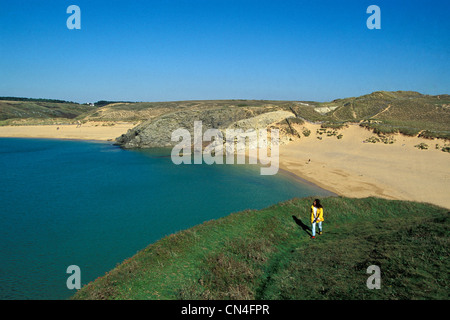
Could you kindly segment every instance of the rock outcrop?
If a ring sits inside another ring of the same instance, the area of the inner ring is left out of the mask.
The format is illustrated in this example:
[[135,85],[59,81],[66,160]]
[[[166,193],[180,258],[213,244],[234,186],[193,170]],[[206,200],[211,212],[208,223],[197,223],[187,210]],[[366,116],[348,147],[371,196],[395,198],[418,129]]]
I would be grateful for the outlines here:
[[209,109],[192,109],[169,113],[149,120],[128,131],[127,133],[116,139],[117,144],[127,149],[134,148],[172,147],[178,143],[171,140],[172,132],[180,128],[187,129],[194,136],[194,121],[202,121],[202,134],[208,129],[217,129],[225,133],[226,129],[240,129],[245,131],[251,129],[255,130],[268,128],[271,125],[295,116],[292,112],[287,111],[274,107],[260,107],[256,108],[234,107],[221,107]]

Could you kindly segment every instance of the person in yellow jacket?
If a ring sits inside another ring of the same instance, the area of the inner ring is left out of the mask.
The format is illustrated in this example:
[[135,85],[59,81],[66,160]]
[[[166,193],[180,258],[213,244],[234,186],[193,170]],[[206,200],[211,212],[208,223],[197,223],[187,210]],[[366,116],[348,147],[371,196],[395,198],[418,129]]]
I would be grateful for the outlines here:
[[316,225],[317,223],[319,230],[319,235],[323,234],[322,233],[322,222],[324,221],[323,212],[323,208],[321,204],[319,199],[315,199],[312,206],[311,207],[311,214],[312,234],[312,239],[316,238],[315,237]]

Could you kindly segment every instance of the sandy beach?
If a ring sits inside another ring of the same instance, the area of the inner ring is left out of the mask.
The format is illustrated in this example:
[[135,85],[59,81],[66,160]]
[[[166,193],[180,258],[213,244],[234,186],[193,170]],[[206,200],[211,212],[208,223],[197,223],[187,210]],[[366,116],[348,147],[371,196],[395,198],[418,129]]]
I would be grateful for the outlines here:
[[[333,136],[320,135],[315,132],[321,125],[306,124],[294,126],[301,133],[304,127],[311,131],[311,135],[285,145],[280,146],[280,168],[339,195],[359,198],[373,196],[389,199],[407,200],[432,203],[450,209],[450,198],[447,193],[450,188],[450,154],[436,149],[435,144],[445,145],[443,140],[432,140],[396,135],[394,144],[374,143],[363,143],[367,138],[375,136],[373,133],[355,124],[339,131],[343,136],[341,140]],[[91,140],[111,141],[136,125],[132,123],[120,122],[114,124],[98,122],[88,122],[79,127],[75,125],[54,125],[6,126],[0,127],[0,137],[23,137]],[[422,142],[428,144],[429,148],[423,151],[413,146]]]
[[[388,199],[407,200],[431,203],[450,209],[450,199],[448,191],[450,187],[450,154],[434,148],[436,144],[444,145],[444,140],[429,140],[421,138],[396,135],[394,144],[374,143],[363,143],[365,139],[376,135],[371,132],[355,124],[338,131],[344,135],[340,140],[336,136],[317,135],[316,131],[321,125],[306,124],[296,128],[300,131],[304,126],[311,130],[311,135],[280,147],[280,168],[286,170],[323,188],[343,196],[360,198],[370,196],[374,196]],[[426,150],[421,150],[413,146],[423,142],[430,147]],[[322,136],[322,141],[316,138]]]
[[15,126],[0,126],[0,137],[12,137],[35,138],[51,138],[62,139],[89,140],[114,141],[116,137],[118,137],[126,132],[135,126],[135,124],[127,122],[115,122],[113,126],[111,122],[88,122],[79,126],[75,124],[71,125],[37,125]]

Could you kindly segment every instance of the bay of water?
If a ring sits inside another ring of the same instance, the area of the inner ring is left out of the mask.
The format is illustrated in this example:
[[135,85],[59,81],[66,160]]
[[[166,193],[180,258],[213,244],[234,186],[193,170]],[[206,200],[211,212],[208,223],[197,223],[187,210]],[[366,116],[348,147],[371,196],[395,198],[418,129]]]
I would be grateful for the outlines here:
[[258,165],[174,165],[170,158],[170,150],[164,149],[131,151],[122,149],[109,143],[98,142],[33,139],[0,138],[0,299],[66,299],[75,293],[66,286],[68,265],[78,265],[81,270],[81,280],[83,285],[103,275],[124,260],[162,237],[207,221],[225,216],[231,213],[247,209],[259,209],[295,197],[331,195],[329,192],[281,173],[274,176],[262,176]]

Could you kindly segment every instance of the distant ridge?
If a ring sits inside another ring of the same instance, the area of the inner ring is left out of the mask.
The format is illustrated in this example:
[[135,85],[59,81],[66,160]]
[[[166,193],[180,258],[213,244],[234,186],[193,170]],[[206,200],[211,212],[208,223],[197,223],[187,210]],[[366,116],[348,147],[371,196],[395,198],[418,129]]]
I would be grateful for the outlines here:
[[25,124],[35,119],[51,119],[56,118],[70,120],[75,119],[83,121],[112,121],[147,122],[147,126],[157,121],[164,126],[164,121],[169,121],[172,126],[185,126],[188,119],[192,120],[200,115],[205,115],[208,119],[197,118],[215,125],[247,119],[266,112],[283,111],[291,112],[298,121],[341,124],[348,122],[358,123],[362,126],[381,134],[399,133],[414,136],[426,131],[427,136],[450,139],[450,95],[446,94],[436,95],[428,95],[413,91],[376,91],[362,96],[336,99],[329,102],[299,101],[257,100],[232,99],[228,100],[201,100],[158,102],[136,102],[99,100],[93,104],[80,104],[62,100],[7,97],[0,97],[0,125],[11,124]]
[[32,98],[16,97],[0,97],[0,100],[15,101],[19,101],[38,102],[42,102],[61,103],[69,103],[76,104],[75,102],[63,100],[55,99],[36,98]]
[[[71,120],[95,108],[95,107],[62,100],[50,99],[18,98],[20,97],[0,97],[0,125],[4,125],[13,124],[18,121],[24,124],[29,124],[33,122],[45,120],[51,122],[55,121],[55,119],[64,120]],[[23,123],[24,119],[28,122]]]

